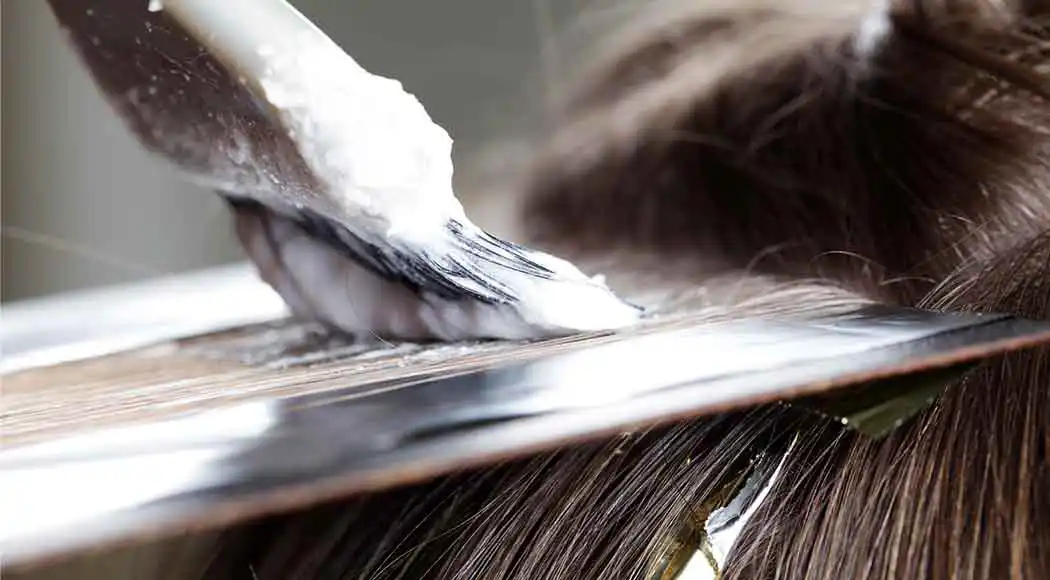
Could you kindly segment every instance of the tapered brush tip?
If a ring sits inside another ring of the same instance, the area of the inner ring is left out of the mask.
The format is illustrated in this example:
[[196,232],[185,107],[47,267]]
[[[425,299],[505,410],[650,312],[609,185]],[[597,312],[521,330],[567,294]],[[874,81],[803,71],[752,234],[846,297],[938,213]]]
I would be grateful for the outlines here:
[[549,333],[564,333],[612,330],[629,326],[638,322],[643,313],[642,309],[623,300],[597,278],[589,278],[573,264],[550,255],[530,250],[529,257],[551,269],[552,274],[546,277],[515,275],[507,276],[518,298],[506,307],[514,309],[524,324]]
[[[642,309],[623,300],[598,278],[588,277],[573,264],[561,258],[494,237],[470,223],[453,220],[448,223],[443,236],[426,243],[416,242],[413,248],[402,247],[401,255],[410,258],[403,263],[402,272],[420,273],[420,264],[426,264],[427,277],[419,285],[420,294],[431,310],[430,330],[434,335],[445,338],[479,338],[528,339],[618,329],[637,323],[643,313]],[[456,329],[457,335],[447,334],[452,329]]]

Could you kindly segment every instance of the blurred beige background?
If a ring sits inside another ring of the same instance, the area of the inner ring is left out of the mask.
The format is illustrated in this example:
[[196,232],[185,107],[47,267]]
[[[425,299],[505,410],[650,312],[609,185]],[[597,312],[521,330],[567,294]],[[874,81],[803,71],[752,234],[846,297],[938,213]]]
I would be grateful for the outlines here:
[[[180,271],[239,259],[225,208],[211,195],[179,181],[170,169],[141,150],[100,97],[72,51],[65,44],[44,0],[2,0],[2,224],[2,293],[4,301]],[[292,1],[371,71],[398,78],[422,99],[433,117],[455,137],[457,162],[483,151],[515,155],[511,141],[503,149],[488,147],[492,137],[536,126],[558,82],[561,42],[566,22],[577,24],[595,1],[573,0],[301,0]]]

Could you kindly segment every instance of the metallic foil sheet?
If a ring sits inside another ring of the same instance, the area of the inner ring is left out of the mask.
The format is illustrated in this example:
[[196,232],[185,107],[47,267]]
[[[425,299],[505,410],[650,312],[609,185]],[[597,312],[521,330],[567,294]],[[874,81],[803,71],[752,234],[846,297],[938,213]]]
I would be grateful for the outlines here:
[[[0,547],[8,566],[36,562],[93,547],[222,526],[256,516],[295,509],[321,501],[396,486],[626,431],[771,402],[829,395],[860,384],[872,388],[897,378],[936,372],[1012,350],[1050,343],[1050,324],[995,315],[941,314],[902,309],[870,308],[844,315],[801,321],[752,320],[694,325],[618,337],[523,360],[492,361],[488,367],[449,376],[448,371],[411,374],[298,396],[265,397],[156,420],[148,419],[0,450],[0,500],[4,517]],[[354,367],[346,367],[341,380],[351,380]]]

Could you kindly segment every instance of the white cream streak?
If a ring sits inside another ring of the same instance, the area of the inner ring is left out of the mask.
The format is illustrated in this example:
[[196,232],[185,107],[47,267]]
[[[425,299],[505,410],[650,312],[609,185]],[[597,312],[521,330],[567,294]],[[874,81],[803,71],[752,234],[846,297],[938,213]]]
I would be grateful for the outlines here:
[[282,123],[315,176],[324,184],[333,204],[347,220],[368,219],[381,220],[391,237],[416,238],[443,226],[450,218],[465,220],[465,214],[452,189],[452,140],[446,131],[432,121],[419,101],[394,80],[370,74],[327,38],[318,39],[316,34],[302,33],[299,38],[285,39],[277,46],[260,46],[260,55],[269,63],[268,75],[259,81],[268,102],[275,107]]

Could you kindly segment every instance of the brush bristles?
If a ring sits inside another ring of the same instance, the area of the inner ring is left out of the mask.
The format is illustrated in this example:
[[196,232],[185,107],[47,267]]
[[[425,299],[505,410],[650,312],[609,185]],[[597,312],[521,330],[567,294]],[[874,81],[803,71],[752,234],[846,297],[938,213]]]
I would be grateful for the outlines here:
[[238,237],[264,280],[279,293],[295,314],[306,320],[317,321],[336,331],[366,339],[395,340],[423,340],[524,339],[545,338],[628,327],[638,323],[642,310],[621,300],[601,282],[587,277],[570,262],[490,236],[470,223],[451,221],[426,241],[404,242],[395,238],[362,237],[336,220],[305,209],[289,209],[280,213],[259,202],[232,197],[228,200],[235,215]]

